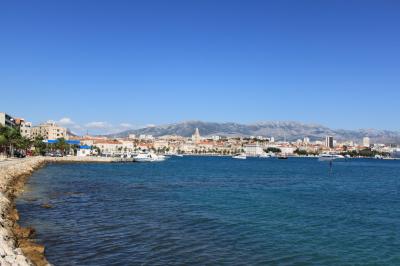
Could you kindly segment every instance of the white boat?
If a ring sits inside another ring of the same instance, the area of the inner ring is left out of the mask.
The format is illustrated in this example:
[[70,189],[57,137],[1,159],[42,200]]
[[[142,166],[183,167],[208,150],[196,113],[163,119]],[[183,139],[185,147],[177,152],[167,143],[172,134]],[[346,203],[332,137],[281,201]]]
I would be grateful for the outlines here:
[[272,156],[268,153],[262,153],[264,154],[260,154],[259,157],[260,158],[269,158]]
[[183,155],[175,152],[167,152],[166,155],[169,156],[179,157],[183,157]]
[[325,154],[320,154],[319,157],[319,161],[330,161],[338,159],[344,159],[345,157],[341,155],[335,154],[323,153]]
[[157,155],[153,153],[140,153],[134,157],[134,160],[137,162],[158,162],[163,161],[167,158],[165,156],[161,155]]
[[231,158],[236,159],[240,159],[244,160],[248,158],[247,157],[245,154],[239,154],[234,156]]
[[151,155],[153,159],[153,161],[159,162],[157,161],[162,161],[166,160],[167,157],[163,155],[161,155],[151,154]]

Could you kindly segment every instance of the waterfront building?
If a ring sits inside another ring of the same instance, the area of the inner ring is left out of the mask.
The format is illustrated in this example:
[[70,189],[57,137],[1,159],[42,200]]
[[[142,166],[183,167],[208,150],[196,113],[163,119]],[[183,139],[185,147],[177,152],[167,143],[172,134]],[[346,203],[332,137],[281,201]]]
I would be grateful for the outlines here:
[[68,137],[67,133],[67,129],[59,126],[54,122],[53,121],[49,121],[45,123],[38,126],[33,127],[31,130],[31,137],[34,138],[40,136],[44,138],[46,140],[55,140],[60,138],[64,138],[67,139]]
[[197,146],[190,142],[186,142],[188,143],[183,143],[179,148],[179,150],[183,151],[185,153],[192,153],[196,150]]
[[244,152],[245,152],[247,156],[258,156],[264,153],[263,148],[258,144],[247,144],[245,145],[244,146]]
[[212,150],[216,147],[215,143],[213,141],[205,140],[203,141],[202,141],[197,144],[202,151],[208,152]]
[[397,148],[393,150],[392,155],[393,158],[400,158],[400,148]]
[[334,148],[334,138],[331,136],[326,136],[325,141],[325,147],[330,148],[330,149]]
[[4,112],[0,112],[0,125],[3,126],[14,127],[16,126],[15,121],[15,119],[10,115]]
[[81,145],[77,151],[77,156],[79,157],[83,157],[90,156],[91,154],[91,147],[86,145],[82,145],[82,147]]
[[158,150],[159,149],[165,149],[169,148],[169,142],[166,140],[160,139],[153,141],[153,145],[154,149]]
[[116,154],[122,153],[123,145],[120,141],[114,140],[94,140],[93,143],[93,145],[99,148],[101,152],[101,154],[112,156]]
[[134,148],[134,143],[130,140],[119,140],[119,141],[121,144],[122,149],[121,149],[124,153],[128,153],[133,152],[135,147]]
[[364,137],[363,140],[363,146],[366,147],[370,147],[370,138],[368,137]]
[[281,151],[282,154],[289,155],[293,155],[295,150],[297,149],[295,147],[287,146],[281,146],[279,147],[278,147]]

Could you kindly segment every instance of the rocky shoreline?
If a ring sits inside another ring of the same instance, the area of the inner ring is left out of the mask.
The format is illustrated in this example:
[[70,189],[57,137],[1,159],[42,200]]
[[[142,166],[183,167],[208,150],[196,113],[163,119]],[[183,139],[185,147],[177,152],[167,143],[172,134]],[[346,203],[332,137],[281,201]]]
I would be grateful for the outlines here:
[[48,163],[84,163],[91,162],[95,163],[120,162],[120,160],[116,158],[80,157],[63,157],[59,158],[39,157],[31,157],[22,159],[14,159],[7,161],[0,161],[0,266],[17,265],[21,266],[30,265],[35,265],[39,266],[52,265],[45,259],[45,246],[35,243],[34,238],[35,231],[32,227],[23,228],[18,225],[19,215],[15,205],[15,198],[21,193],[26,182],[32,172]]
[[19,216],[14,201],[17,195],[21,192],[26,181],[30,174],[36,169],[41,167],[46,163],[46,159],[42,157],[35,157],[31,158],[21,159],[16,160],[4,161],[0,163],[0,239],[0,265],[50,265],[44,257],[44,246],[35,243],[31,238],[34,234],[34,229],[30,228],[23,228],[18,225]]

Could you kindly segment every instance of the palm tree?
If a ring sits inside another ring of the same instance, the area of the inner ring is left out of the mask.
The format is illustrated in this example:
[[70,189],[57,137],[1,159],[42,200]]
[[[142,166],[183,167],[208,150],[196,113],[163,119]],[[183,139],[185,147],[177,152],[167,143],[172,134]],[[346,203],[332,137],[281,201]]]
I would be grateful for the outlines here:
[[16,143],[16,147],[20,150],[24,152],[24,156],[25,155],[27,154],[27,150],[31,148],[32,144],[32,141],[29,139],[22,136],[21,136],[17,139]]
[[30,148],[32,143],[31,142],[28,138],[23,137],[17,129],[9,127],[1,127],[0,125],[0,144],[1,150],[7,151],[8,148],[8,153],[10,156],[14,156],[14,154],[15,150],[22,151],[26,154],[26,151]]
[[33,141],[33,145],[35,149],[35,154],[38,155],[44,155],[46,151],[46,144],[42,141],[44,140],[42,136],[37,136]]
[[55,145],[56,148],[60,150],[63,156],[64,156],[67,149],[69,149],[69,145],[66,141],[65,138],[59,138],[56,144]]
[[9,155],[13,156],[14,154],[14,148],[20,137],[21,137],[19,131],[18,132],[15,128],[7,127],[1,127],[0,130],[0,134],[4,137],[3,140],[3,142],[5,138],[5,142],[4,146],[8,147],[8,151]]

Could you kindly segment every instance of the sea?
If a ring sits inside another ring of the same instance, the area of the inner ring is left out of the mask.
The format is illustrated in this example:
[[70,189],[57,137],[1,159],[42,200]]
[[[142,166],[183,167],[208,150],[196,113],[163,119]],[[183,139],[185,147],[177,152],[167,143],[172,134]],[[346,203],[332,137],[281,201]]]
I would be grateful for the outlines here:
[[103,163],[50,164],[32,174],[25,188],[25,192],[16,200],[22,226],[34,226],[37,232],[35,240],[46,246],[46,257],[53,265],[400,265],[400,161],[368,159],[353,159],[330,162],[321,162],[314,158],[290,158],[284,161],[273,158],[249,158],[245,160],[236,160],[229,157],[204,157],[186,156],[170,158],[163,162],[149,163]]

